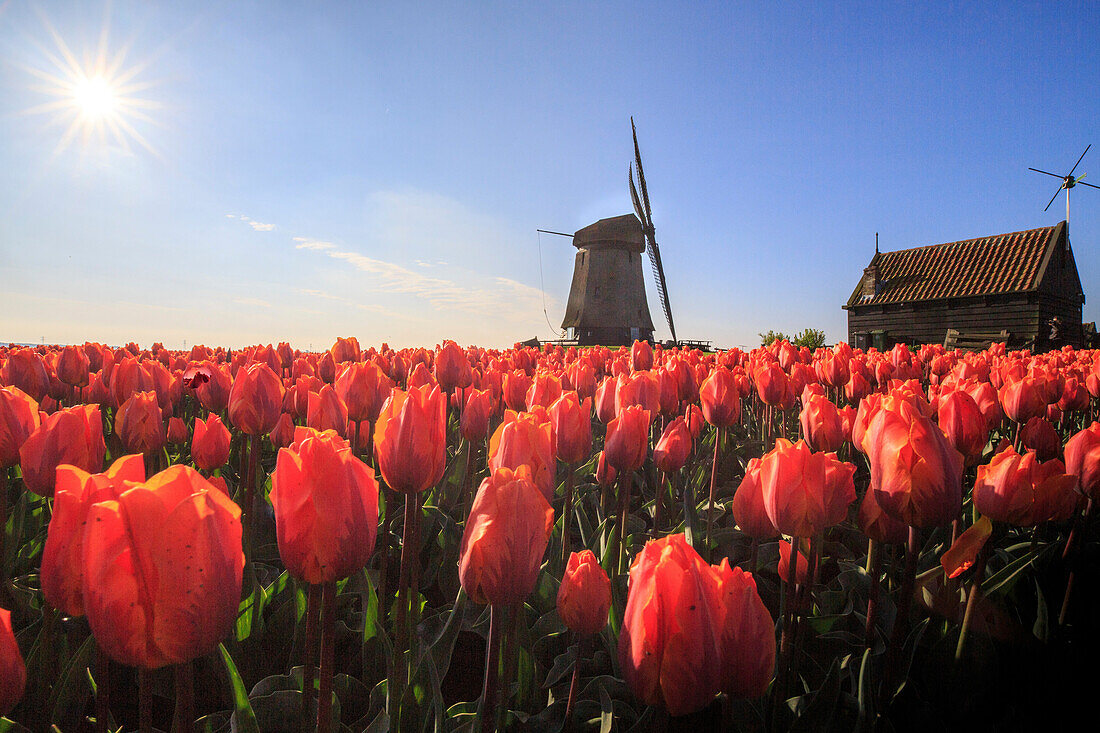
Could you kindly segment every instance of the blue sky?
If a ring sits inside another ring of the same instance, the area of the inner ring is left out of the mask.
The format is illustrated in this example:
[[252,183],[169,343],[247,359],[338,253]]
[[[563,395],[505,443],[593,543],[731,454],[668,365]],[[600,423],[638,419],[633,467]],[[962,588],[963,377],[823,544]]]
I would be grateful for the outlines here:
[[[832,342],[846,337],[845,302],[873,251],[876,231],[884,251],[1043,226],[1064,218],[1064,199],[1042,212],[1059,182],[1026,169],[1068,170],[1087,143],[1100,143],[1100,5],[1093,3],[901,4],[557,3],[206,3],[194,2],[36,3],[0,0],[0,341],[243,344],[289,340],[300,348],[324,348],[340,335],[356,335],[364,344],[431,345],[445,339],[501,347],[532,336],[551,337],[563,316],[575,251],[565,238],[535,235],[538,227],[566,232],[631,210],[626,175],[631,158],[630,115],[635,116],[678,334],[727,346],[756,345],[758,331],[820,328]],[[138,88],[127,95],[142,105],[128,121],[134,134],[62,141],[72,114],[65,93],[43,91],[42,71],[57,76],[58,37],[85,68],[101,47]],[[1100,190],[1074,188],[1071,237],[1087,297],[1085,320],[1100,320]],[[1100,174],[1100,144],[1077,170]],[[659,337],[667,336],[650,281],[650,303]]]

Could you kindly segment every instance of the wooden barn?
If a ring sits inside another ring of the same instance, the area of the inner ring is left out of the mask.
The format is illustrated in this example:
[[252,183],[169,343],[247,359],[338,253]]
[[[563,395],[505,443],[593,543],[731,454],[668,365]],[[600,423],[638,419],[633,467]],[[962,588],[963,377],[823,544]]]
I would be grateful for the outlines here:
[[[844,308],[848,313],[848,340],[853,347],[885,349],[896,343],[944,343],[953,328],[949,345],[956,342],[1000,341],[1002,332],[1007,334],[1009,348],[1032,348],[1039,351],[1068,343],[1082,345],[1082,308],[1085,298],[1069,240],[1067,221],[1054,226],[890,252],[876,252]],[[1051,319],[1059,318],[1060,343],[1050,343]]]

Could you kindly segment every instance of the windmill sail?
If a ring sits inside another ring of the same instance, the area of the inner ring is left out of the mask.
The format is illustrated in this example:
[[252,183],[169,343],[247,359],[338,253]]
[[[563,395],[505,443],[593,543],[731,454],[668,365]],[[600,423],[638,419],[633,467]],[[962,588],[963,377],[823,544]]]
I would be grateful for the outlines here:
[[658,290],[659,299],[670,329],[672,340],[676,342],[676,333],[659,249],[656,241],[649,200],[634,122],[631,118],[635,157],[641,191],[641,198],[639,198],[638,189],[635,185],[633,177],[633,170],[630,170],[628,177],[633,204],[637,215],[642,224],[653,274]]

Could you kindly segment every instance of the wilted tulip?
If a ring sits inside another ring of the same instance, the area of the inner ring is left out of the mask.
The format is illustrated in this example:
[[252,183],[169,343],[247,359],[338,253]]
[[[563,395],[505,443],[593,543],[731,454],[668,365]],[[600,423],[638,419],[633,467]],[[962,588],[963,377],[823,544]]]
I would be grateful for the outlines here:
[[20,463],[20,450],[24,442],[41,425],[37,402],[18,387],[0,387],[0,472]]
[[1021,457],[1011,446],[993,457],[989,465],[978,466],[973,495],[975,508],[990,519],[1020,526],[1030,526],[1050,520],[1067,520],[1076,506],[1075,477],[1066,474],[1064,465],[1058,459],[1039,463],[1034,451],[1029,451]]
[[196,418],[192,440],[191,453],[192,460],[200,468],[207,471],[212,471],[224,465],[228,459],[230,451],[231,435],[217,414],[210,413],[205,421]]
[[115,500],[98,502],[90,508],[84,537],[83,598],[89,624],[99,646],[116,662],[149,669],[180,663],[211,653],[232,629],[238,613],[244,561],[239,507],[187,466],[173,466],[141,484],[133,485]]
[[550,418],[552,451],[556,458],[568,464],[578,463],[588,458],[590,454],[592,441],[591,434],[591,399],[579,400],[576,391],[567,391],[552,404],[548,411]]
[[320,584],[343,579],[360,570],[369,561],[376,538],[379,511],[378,486],[372,469],[354,456],[349,445],[332,431],[320,432],[307,428],[298,428],[293,445],[279,451],[270,497],[275,516],[279,552],[285,566],[292,575],[310,584]]
[[7,715],[19,703],[23,696],[26,682],[26,668],[12,629],[11,620],[11,612],[6,609],[0,608],[0,715]]
[[496,469],[482,483],[478,490],[466,524],[459,551],[459,580],[467,595],[478,604],[509,605],[522,602],[534,588],[552,530],[554,513],[549,503],[531,478],[530,470],[524,465],[513,471],[507,468]]
[[101,416],[98,407],[91,405],[84,405],[58,411],[46,418],[26,440],[20,450],[20,462],[26,487],[32,492],[49,497],[53,495],[56,476],[56,466],[63,464],[70,464],[89,472],[98,472],[102,469],[106,448],[103,437]]
[[529,468],[532,479],[549,503],[553,498],[556,467],[552,450],[551,424],[549,420],[543,421],[538,413],[507,411],[502,422],[490,439],[488,465],[493,471],[503,467],[515,470],[524,465]]
[[92,474],[70,465],[58,466],[53,508],[41,561],[40,582],[43,595],[49,604],[70,616],[84,616],[83,592],[82,588],[84,535],[89,508],[98,501],[113,501],[129,487],[124,482],[142,483],[145,479],[144,461],[140,453],[121,457],[104,473]]
[[557,608],[559,615],[566,627],[578,634],[596,634],[606,626],[612,600],[610,580],[592,551],[587,549],[580,552],[571,552],[557,596]]
[[393,389],[378,418],[374,438],[374,450],[380,472],[390,488],[401,493],[416,493],[435,485],[441,477],[445,467],[446,451],[446,400],[438,387],[423,386],[419,388],[411,388],[406,392]]
[[608,425],[604,451],[607,455],[607,460],[619,473],[635,471],[643,465],[647,454],[650,413],[639,406],[633,405],[624,409]]
[[158,405],[155,392],[137,392],[128,398],[119,409],[116,415],[114,428],[116,432],[128,452],[150,455],[159,452],[165,445],[166,433],[161,411]]

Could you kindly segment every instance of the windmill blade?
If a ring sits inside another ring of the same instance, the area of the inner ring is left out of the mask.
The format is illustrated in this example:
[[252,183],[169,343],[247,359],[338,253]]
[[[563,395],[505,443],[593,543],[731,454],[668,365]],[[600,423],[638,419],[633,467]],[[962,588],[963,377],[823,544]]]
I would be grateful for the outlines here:
[[638,171],[639,183],[646,216],[642,223],[649,230],[653,229],[651,210],[640,154],[635,125],[631,116],[631,122],[635,156],[635,161]]
[[1091,146],[1091,144],[1089,144],[1079,158],[1071,170],[1068,175],[1071,176]]
[[1066,186],[1062,185],[1064,186],[1060,186],[1048,204],[1044,209],[1044,212],[1047,211],[1062,190]]
[[658,286],[658,294],[674,343],[677,339],[667,289],[666,282],[659,250],[655,238],[647,237],[649,244],[648,248],[654,278]]
[[1093,184],[1081,181],[1078,178],[1078,184],[1100,189],[1100,186]]
[[1035,168],[1029,166],[1029,170],[1037,172],[1058,178],[1064,178],[1064,176],[1059,175]]
[[632,201],[636,215],[643,226],[643,231],[646,231],[646,218],[643,212],[638,194],[633,177],[633,167],[631,166],[628,173],[628,177]]

